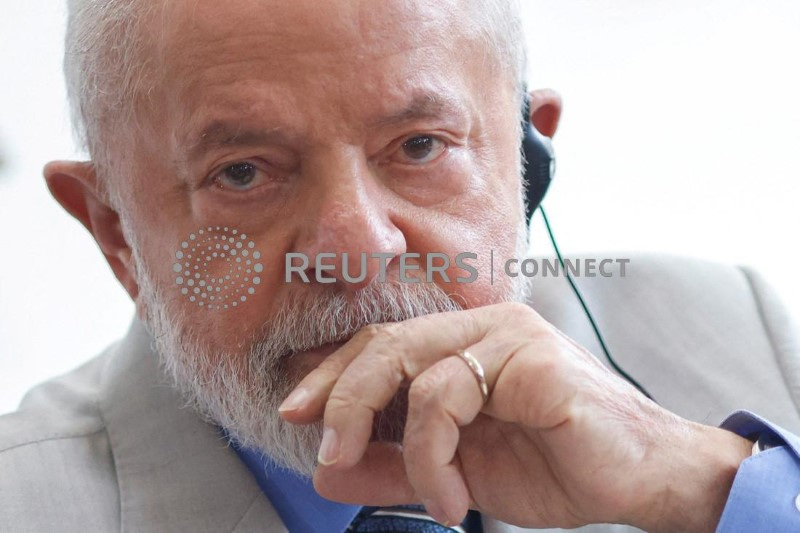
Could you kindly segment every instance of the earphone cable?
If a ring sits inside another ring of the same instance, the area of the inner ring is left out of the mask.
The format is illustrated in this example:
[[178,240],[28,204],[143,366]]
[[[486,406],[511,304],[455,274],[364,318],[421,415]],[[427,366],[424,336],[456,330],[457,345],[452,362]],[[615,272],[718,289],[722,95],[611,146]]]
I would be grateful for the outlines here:
[[579,301],[606,358],[615,371],[648,398],[655,402],[651,394],[635,379],[622,368],[617,363],[612,356],[603,336],[588,306],[570,273],[566,268],[564,260],[557,244],[546,213],[542,205],[540,205],[539,209],[558,261],[573,292]]

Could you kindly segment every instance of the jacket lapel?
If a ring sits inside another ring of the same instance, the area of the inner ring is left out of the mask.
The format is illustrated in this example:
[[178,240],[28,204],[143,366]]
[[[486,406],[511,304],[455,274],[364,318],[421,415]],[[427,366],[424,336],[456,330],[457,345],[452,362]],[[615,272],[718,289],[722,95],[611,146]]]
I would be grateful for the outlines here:
[[178,393],[172,388],[159,368],[157,356],[151,348],[151,337],[137,319],[109,361],[104,372],[100,409],[106,425],[116,468],[119,487],[121,526],[122,531],[257,531],[285,531],[282,522],[260,490],[251,474],[223,439],[215,426],[205,423],[190,409],[185,407]]

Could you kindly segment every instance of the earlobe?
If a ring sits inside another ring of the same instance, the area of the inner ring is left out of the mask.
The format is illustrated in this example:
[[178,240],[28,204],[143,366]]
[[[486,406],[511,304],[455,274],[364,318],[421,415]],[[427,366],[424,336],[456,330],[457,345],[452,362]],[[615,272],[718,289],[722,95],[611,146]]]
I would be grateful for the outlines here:
[[45,165],[44,174],[50,192],[63,208],[83,225],[93,236],[117,278],[134,300],[138,294],[138,289],[131,259],[131,250],[124,236],[119,215],[115,209],[105,200],[100,192],[95,166],[90,162],[55,161]]
[[562,110],[562,99],[558,93],[550,89],[538,89],[529,92],[530,100],[531,122],[539,132],[548,137],[553,137],[557,130]]

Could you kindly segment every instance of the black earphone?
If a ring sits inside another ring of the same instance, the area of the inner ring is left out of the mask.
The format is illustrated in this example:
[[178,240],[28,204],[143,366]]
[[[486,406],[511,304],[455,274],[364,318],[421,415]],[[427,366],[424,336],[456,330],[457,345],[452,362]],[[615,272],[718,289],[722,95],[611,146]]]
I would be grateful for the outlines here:
[[652,396],[642,385],[619,366],[612,356],[601,332],[578,287],[566,266],[557,244],[547,216],[541,203],[553,179],[555,171],[555,155],[550,138],[543,135],[531,124],[530,101],[526,90],[524,103],[522,107],[522,129],[521,150],[523,158],[523,174],[526,190],[526,220],[529,228],[534,213],[538,209],[541,214],[558,261],[573,292],[579,301],[606,358],[615,371],[648,398],[655,401]]
[[534,212],[540,205],[551,183],[555,173],[555,157],[550,138],[543,135],[534,128],[530,119],[530,100],[526,93],[522,110],[522,134],[521,149],[523,157],[523,173],[526,190],[526,217],[529,227]]

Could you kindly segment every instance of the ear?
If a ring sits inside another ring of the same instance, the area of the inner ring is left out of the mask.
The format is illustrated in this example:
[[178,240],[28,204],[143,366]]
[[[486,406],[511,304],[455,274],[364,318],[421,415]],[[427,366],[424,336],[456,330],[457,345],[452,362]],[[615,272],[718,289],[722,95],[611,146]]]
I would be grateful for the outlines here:
[[531,123],[539,132],[548,137],[553,137],[557,130],[562,110],[562,100],[559,94],[550,89],[537,89],[529,93],[530,99]]
[[95,166],[90,162],[55,161],[45,165],[44,174],[49,190],[62,207],[87,228],[96,241],[115,275],[122,284],[134,301],[138,294],[138,286],[135,280],[131,250],[124,237],[119,215],[104,199],[100,192]]

